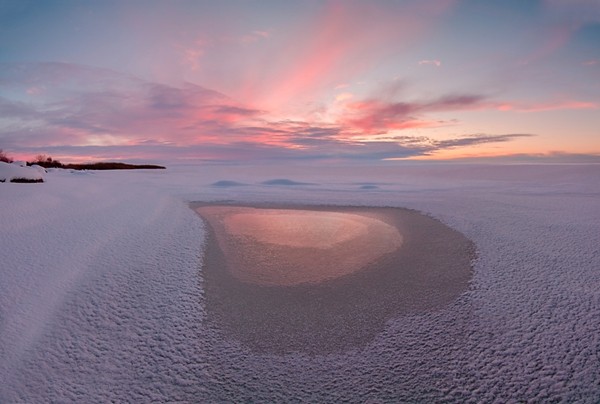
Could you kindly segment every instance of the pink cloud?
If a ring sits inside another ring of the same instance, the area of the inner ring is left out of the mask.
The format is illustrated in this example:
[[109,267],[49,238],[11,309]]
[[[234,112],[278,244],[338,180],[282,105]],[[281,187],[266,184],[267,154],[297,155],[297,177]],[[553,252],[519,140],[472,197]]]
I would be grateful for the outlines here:
[[[228,140],[224,135],[228,129],[237,125],[243,125],[261,115],[261,111],[234,101],[220,93],[189,83],[176,87],[153,83],[103,70],[73,65],[57,64],[39,64],[36,69],[32,69],[33,76],[50,83],[43,97],[35,97],[27,104],[0,100],[0,111],[11,115],[14,122],[23,122],[23,135],[18,141],[23,144],[35,144],[43,139],[47,145],[65,144],[80,145],[135,144],[150,138],[162,142],[166,141],[181,144],[204,140],[219,141]],[[14,85],[29,84],[31,77],[26,69],[21,69],[13,78]],[[68,77],[63,74],[64,70],[69,71]],[[76,87],[70,88],[74,82]]]
[[600,64],[600,60],[591,59],[593,60],[589,60],[582,62],[583,67],[584,66],[595,66]]
[[561,0],[542,0],[547,13],[557,20],[570,23],[572,26],[579,27],[585,24],[600,22],[600,9],[598,0],[571,0],[567,1]]
[[189,69],[194,72],[199,70],[201,66],[201,59],[206,56],[208,52],[212,51],[217,48],[229,45],[252,44],[264,40],[269,39],[271,35],[269,31],[263,30],[255,30],[239,36],[223,36],[215,38],[206,35],[202,37],[198,37],[192,41],[187,43],[181,43],[173,46],[181,56],[181,62],[182,66]]
[[546,58],[552,55],[567,45],[574,35],[582,28],[589,24],[597,24],[600,20],[600,9],[598,0],[572,0],[568,1],[558,0],[543,0],[542,4],[547,18],[551,23],[541,27],[538,34],[542,41],[541,45],[521,61],[522,64],[529,64]]
[[440,67],[442,63],[439,60],[435,59],[433,60],[420,60],[418,63],[418,65],[432,65],[438,67]]
[[600,108],[599,104],[592,102],[568,100],[566,101],[559,101],[543,103],[534,103],[530,104],[518,103],[498,103],[495,108],[502,111],[527,112],[541,112],[559,110],[571,110],[592,109],[596,109]]
[[194,72],[200,71],[203,66],[203,61],[210,60],[211,56],[210,53],[225,43],[241,43],[246,41],[250,37],[243,36],[234,40],[230,38],[216,38],[209,35],[200,35],[202,36],[197,36],[191,41],[174,45],[175,50],[179,53],[181,66]]
[[340,118],[341,124],[360,131],[381,133],[390,130],[402,130],[406,129],[444,126],[449,123],[430,118],[423,118],[427,113],[434,112],[485,108],[487,102],[483,96],[475,95],[450,95],[428,101],[406,102],[391,102],[374,99],[346,103],[346,109]]
[[[9,82],[14,86],[30,86],[32,77],[51,84],[43,97],[33,97],[26,103],[0,97],[0,115],[11,116],[13,123],[8,134],[0,131],[5,141],[2,148],[34,154],[47,153],[59,158],[67,156],[107,156],[111,158],[142,156],[217,159],[276,158],[344,158],[377,159],[419,155],[435,150],[509,140],[513,137],[480,135],[467,139],[450,139],[444,142],[410,136],[398,136],[394,131],[444,126],[455,124],[430,117],[432,113],[489,107],[490,102],[480,95],[450,95],[431,100],[414,102],[396,102],[374,99],[355,101],[349,96],[339,100],[341,111],[335,120],[323,122],[306,118],[273,120],[268,111],[235,101],[220,93],[189,83],[178,87],[154,83],[105,70],[66,64],[36,64],[28,69],[14,69]],[[5,68],[0,78],[9,71]]]
[[37,86],[33,86],[26,89],[26,93],[30,95],[38,95],[43,94],[45,90],[43,86],[39,87]]
[[[279,38],[278,46],[268,51],[272,58],[266,70],[263,62],[256,65],[251,63],[245,66],[244,78],[237,97],[244,100],[259,100],[263,108],[272,109],[300,102],[318,99],[320,94],[338,86],[342,83],[353,82],[356,77],[367,71],[389,54],[396,52],[417,40],[453,3],[449,1],[436,2],[435,8],[428,2],[415,1],[402,4],[402,10],[395,10],[396,5],[390,4],[385,7],[380,7],[368,2],[329,1],[324,3],[321,9],[308,20],[304,19],[288,29],[289,36]],[[368,30],[360,29],[366,20],[379,22],[370,26]]]
[[338,117],[338,122],[345,131],[353,132],[357,131],[366,133],[381,134],[389,131],[422,128],[432,128],[457,124],[456,122],[436,119],[434,115],[437,112],[495,110],[522,113],[529,113],[560,110],[573,110],[596,109],[600,108],[599,104],[594,102],[571,100],[563,100],[548,102],[529,103],[515,102],[498,102],[481,95],[473,94],[452,94],[431,100],[406,102],[390,101],[375,98],[359,101],[346,100],[342,99],[342,110]]
[[546,58],[550,56],[567,44],[575,31],[574,27],[570,24],[558,24],[544,29],[542,44],[536,49],[535,49],[520,62],[522,64],[527,65]]
[[187,48],[182,50],[183,56],[183,63],[187,66],[192,70],[195,71],[200,68],[200,59],[204,54],[205,52],[202,46],[194,48]]
[[256,42],[263,39],[268,39],[271,35],[269,31],[257,30],[255,30],[239,38],[242,43],[249,43]]

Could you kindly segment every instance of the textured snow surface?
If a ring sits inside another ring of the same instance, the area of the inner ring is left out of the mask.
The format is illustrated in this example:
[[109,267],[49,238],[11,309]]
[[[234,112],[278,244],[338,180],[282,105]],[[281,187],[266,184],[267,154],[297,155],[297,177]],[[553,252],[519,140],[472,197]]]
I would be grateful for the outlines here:
[[[129,402],[358,401],[387,402],[410,401],[510,401],[514,400],[600,402],[600,166],[472,166],[420,165],[413,166],[312,169],[222,166],[174,166],[165,171],[71,172],[59,170],[49,172],[44,186],[0,183],[0,402]],[[367,346],[327,355],[290,354],[282,355],[255,353],[208,321],[202,274],[203,245],[206,234],[203,222],[188,206],[187,202],[217,200],[394,206],[418,209],[457,229],[476,243],[478,251],[471,288],[454,302],[441,310],[396,318]],[[212,186],[240,182],[244,187]]]

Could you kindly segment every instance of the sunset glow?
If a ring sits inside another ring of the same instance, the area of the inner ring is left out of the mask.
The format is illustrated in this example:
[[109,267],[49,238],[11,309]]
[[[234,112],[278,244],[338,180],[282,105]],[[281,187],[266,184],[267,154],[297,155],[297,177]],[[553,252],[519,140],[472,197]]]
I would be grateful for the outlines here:
[[571,162],[600,160],[600,4],[595,0],[564,2],[550,0],[487,2],[456,0],[380,2],[340,1],[267,2],[135,1],[80,2],[56,0],[37,2],[10,0],[0,4],[0,148],[15,158],[30,158],[42,152],[65,160],[131,159],[165,161],[207,161],[332,160],[393,161],[411,159],[498,158]]

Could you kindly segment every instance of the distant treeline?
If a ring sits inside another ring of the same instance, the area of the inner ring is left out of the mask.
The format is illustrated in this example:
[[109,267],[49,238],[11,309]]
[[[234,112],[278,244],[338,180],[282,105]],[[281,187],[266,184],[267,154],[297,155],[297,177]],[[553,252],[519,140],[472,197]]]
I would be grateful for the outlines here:
[[[166,167],[157,165],[143,164],[139,165],[117,162],[103,162],[80,164],[64,164],[57,160],[45,155],[38,155],[33,161],[27,162],[27,166],[38,165],[45,168],[58,168],[78,170],[120,170],[143,169],[165,169]],[[8,156],[0,148],[0,161],[8,163],[12,163],[13,159]]]
[[165,169],[166,167],[157,165],[143,164],[132,164],[116,162],[103,162],[80,164],[63,164],[57,161],[54,160],[50,161],[36,161],[27,164],[30,165],[36,164],[46,168],[58,168],[78,170],[120,170],[143,169]]
[[57,160],[45,155],[38,155],[35,160],[27,163],[28,165],[32,165],[36,164],[45,168],[58,168],[78,170],[118,170],[141,169],[165,169],[165,166],[151,165],[138,165],[116,162],[103,162],[79,164],[64,164]]

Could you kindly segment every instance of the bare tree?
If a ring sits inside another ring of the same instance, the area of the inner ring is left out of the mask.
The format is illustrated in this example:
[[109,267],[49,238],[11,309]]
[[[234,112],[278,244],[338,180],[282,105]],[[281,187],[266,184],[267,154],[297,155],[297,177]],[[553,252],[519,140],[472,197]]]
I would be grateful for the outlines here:
[[13,159],[7,156],[5,152],[1,149],[0,150],[0,162],[12,163],[13,161]]
[[52,157],[43,154],[39,154],[41,155],[36,156],[35,160],[28,164],[36,164],[41,166],[45,168],[59,168],[63,166],[61,162],[58,160],[52,158]]

